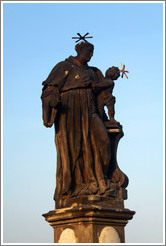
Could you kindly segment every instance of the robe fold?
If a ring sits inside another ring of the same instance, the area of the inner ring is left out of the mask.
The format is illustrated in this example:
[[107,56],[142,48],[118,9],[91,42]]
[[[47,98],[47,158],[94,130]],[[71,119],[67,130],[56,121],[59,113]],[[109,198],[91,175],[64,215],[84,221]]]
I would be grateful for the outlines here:
[[53,69],[48,77],[43,83],[45,89],[49,86],[54,86],[59,88],[61,99],[61,104],[59,110],[59,116],[55,123],[55,140],[57,152],[56,191],[55,189],[54,199],[57,200],[66,195],[79,195],[83,191],[87,190],[89,193],[94,194],[99,190],[103,193],[106,188],[106,179],[107,171],[111,156],[110,140],[104,124],[100,118],[96,108],[96,99],[92,87],[99,82],[95,71],[87,65],[83,66],[72,56],[64,61],[57,64]]

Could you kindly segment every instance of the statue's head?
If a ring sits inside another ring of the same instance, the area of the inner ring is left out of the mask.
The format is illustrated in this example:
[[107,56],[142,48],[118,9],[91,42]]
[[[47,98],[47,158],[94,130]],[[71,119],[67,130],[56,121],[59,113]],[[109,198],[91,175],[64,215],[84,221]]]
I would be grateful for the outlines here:
[[112,66],[111,68],[107,69],[106,73],[105,74],[106,78],[111,78],[113,80],[117,80],[118,79],[120,75],[120,71],[118,67]]
[[88,42],[85,42],[83,41],[79,43],[75,46],[76,53],[77,51],[77,56],[81,58],[82,60],[86,62],[90,61],[91,57],[93,56],[94,46],[94,45]]

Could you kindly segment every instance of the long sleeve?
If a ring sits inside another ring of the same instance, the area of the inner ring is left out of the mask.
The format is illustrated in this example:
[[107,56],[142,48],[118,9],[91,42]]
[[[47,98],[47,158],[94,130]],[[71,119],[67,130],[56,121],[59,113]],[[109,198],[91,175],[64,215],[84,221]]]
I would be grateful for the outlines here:
[[62,88],[68,75],[70,67],[70,64],[68,62],[64,61],[59,63],[52,69],[52,70],[49,75],[45,81],[43,81],[42,86],[43,84],[45,89],[48,85],[50,86],[52,85],[57,87]]
[[41,98],[42,102],[43,114],[43,122],[46,127],[51,127],[55,120],[56,114],[55,115],[55,110],[57,110],[61,102],[61,99],[60,90],[63,86],[68,75],[69,71],[69,63],[65,61],[57,64],[52,70],[47,78],[42,84],[43,86]]

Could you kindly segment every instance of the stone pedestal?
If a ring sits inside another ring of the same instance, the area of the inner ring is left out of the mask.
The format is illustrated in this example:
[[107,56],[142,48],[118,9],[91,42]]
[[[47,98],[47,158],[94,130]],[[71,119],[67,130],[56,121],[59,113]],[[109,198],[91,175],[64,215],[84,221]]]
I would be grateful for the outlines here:
[[[135,212],[124,208],[122,199],[116,201],[116,208],[110,204],[110,206],[106,207],[102,205],[102,201],[98,198],[94,196],[91,200],[94,203],[87,205],[83,204],[73,203],[72,206],[51,211],[48,213],[43,215],[48,223],[53,227],[54,231],[54,242],[57,243],[124,243],[125,241],[124,229],[128,221],[132,219]],[[96,199],[96,205],[95,203]]]
[[124,200],[127,199],[127,192],[126,188],[129,182],[128,178],[120,169],[117,162],[117,149],[119,141],[123,136],[122,128],[119,124],[119,128],[108,129],[108,133],[111,141],[111,158],[107,176],[107,186],[110,188],[101,195],[99,191],[94,195],[90,194],[81,194],[74,195],[55,198],[55,210],[43,215],[45,219],[54,229],[54,242],[57,243],[125,243],[125,235],[124,230],[128,220],[132,219],[135,212],[124,208]]

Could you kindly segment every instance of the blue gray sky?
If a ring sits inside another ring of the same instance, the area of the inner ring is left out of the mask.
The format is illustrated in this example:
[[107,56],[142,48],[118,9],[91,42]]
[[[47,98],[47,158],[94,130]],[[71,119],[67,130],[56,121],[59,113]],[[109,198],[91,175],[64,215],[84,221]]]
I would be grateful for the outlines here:
[[82,34],[89,32],[94,38],[90,41],[95,45],[94,55],[89,64],[98,67],[104,74],[108,67],[115,66],[120,67],[120,63],[125,64],[130,79],[120,78],[115,82],[114,96],[116,97],[115,118],[123,125],[124,135],[119,144],[118,151],[118,163],[123,172],[129,177],[128,198],[125,202],[125,207],[137,212],[134,217],[126,226],[126,243],[163,243],[163,131],[163,2],[157,2],[117,3],[109,2],[105,3],[99,2],[59,3],[55,2],[49,3],[44,2],[34,3],[13,3],[3,2],[3,135],[3,222],[3,242],[8,243],[53,243],[53,231],[41,215],[55,208],[53,198],[55,186],[56,162],[56,151],[54,141],[54,129],[47,129],[42,124],[42,107],[40,98],[42,87],[42,83],[47,77],[54,65],[71,55],[76,55],[74,48],[75,44],[71,37],[78,32]]

